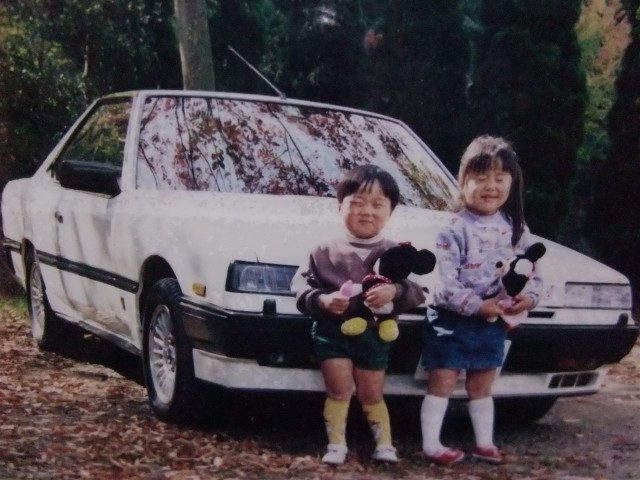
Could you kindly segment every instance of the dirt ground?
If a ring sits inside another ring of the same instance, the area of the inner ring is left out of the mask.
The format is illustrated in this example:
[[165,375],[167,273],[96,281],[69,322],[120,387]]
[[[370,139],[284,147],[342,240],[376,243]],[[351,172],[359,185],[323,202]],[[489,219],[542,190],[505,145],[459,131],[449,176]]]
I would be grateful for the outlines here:
[[[224,409],[214,409],[197,425],[181,427],[160,422],[150,414],[137,360],[90,336],[70,352],[59,354],[41,352],[33,346],[24,312],[4,307],[0,311],[0,479],[174,479],[178,480],[303,478],[308,479],[424,479],[447,478],[457,480],[530,479],[547,480],[640,479],[640,344],[621,364],[614,366],[602,391],[594,396],[560,400],[548,415],[532,426],[517,429],[499,428],[495,437],[506,454],[507,463],[498,467],[466,460],[448,469],[427,464],[420,455],[419,400],[389,398],[394,434],[401,461],[391,466],[373,464],[369,458],[374,445],[359,410],[353,407],[348,430],[350,453],[348,463],[335,469],[319,462],[326,439],[320,417],[322,398],[317,395],[292,395],[238,394],[221,396]],[[464,408],[454,409],[444,426],[443,442],[470,449],[473,436]]]

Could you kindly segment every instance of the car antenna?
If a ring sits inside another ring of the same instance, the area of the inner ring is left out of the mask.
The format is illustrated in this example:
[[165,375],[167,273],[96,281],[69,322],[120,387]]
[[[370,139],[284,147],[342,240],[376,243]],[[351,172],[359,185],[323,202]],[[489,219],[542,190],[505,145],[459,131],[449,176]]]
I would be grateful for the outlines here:
[[232,46],[228,45],[228,49],[234,54],[250,68],[259,76],[279,95],[282,100],[286,99],[286,95],[281,91],[274,85],[257,69],[233,48]]

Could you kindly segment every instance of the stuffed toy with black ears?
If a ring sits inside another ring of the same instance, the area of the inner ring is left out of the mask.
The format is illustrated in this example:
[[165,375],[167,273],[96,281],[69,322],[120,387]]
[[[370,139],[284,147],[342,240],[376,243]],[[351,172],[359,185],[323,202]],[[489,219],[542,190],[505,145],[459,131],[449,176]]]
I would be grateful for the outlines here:
[[[378,274],[371,274],[362,279],[362,284],[355,284],[349,281],[342,285],[340,292],[346,297],[354,297],[360,295],[377,286],[385,283],[392,284],[399,283],[411,274],[422,275],[432,272],[436,263],[436,257],[431,251],[424,249],[418,250],[409,243],[402,243],[389,249],[380,256],[378,267]],[[362,334],[366,329],[370,321],[378,324],[378,333],[381,339],[388,342],[394,341],[400,335],[396,320],[392,314],[394,306],[392,301],[379,308],[371,308],[362,300],[359,315],[349,319],[342,323],[341,330],[345,335],[353,336]]]
[[[527,248],[523,254],[519,254],[505,262],[501,261],[496,263],[496,267],[499,271],[501,291],[498,295],[498,305],[503,309],[510,308],[515,302],[515,297],[522,292],[535,270],[536,263],[546,252],[546,247],[540,242],[536,242]],[[513,329],[527,317],[528,313],[525,311],[515,315],[508,315],[504,314],[499,317],[505,321],[508,329]],[[498,317],[492,317],[488,321],[495,321]]]

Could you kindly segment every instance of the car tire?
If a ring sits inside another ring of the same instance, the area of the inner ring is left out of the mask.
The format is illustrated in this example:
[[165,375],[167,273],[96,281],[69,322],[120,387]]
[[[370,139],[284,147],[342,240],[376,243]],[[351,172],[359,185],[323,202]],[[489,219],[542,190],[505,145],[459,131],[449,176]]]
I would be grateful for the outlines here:
[[51,307],[48,299],[44,282],[42,276],[38,259],[32,252],[27,256],[27,296],[28,310],[31,326],[32,337],[39,348],[45,351],[56,351],[62,349],[68,342],[65,333],[64,326],[56,316]]
[[200,403],[201,388],[194,375],[192,349],[183,326],[180,302],[182,294],[177,280],[170,278],[164,278],[153,285],[146,299],[144,310],[143,351],[144,373],[150,406],[157,417],[166,422],[184,423],[192,419],[195,409]]
[[496,418],[497,423],[504,426],[526,426],[536,422],[545,416],[555,404],[557,397],[516,397],[514,398],[500,398],[495,400]]

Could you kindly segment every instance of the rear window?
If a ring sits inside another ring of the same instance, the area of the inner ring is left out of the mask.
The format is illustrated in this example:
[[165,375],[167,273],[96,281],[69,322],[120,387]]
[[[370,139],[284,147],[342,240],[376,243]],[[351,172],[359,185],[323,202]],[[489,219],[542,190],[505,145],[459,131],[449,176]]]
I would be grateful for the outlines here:
[[373,163],[389,171],[400,184],[402,204],[442,210],[449,210],[456,197],[455,187],[440,166],[402,124],[380,118],[336,110],[240,100],[173,96],[148,97],[144,107],[138,146],[137,187],[144,190],[183,190],[285,195],[303,195],[335,197],[335,187],[345,171],[357,165]]

